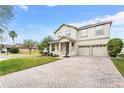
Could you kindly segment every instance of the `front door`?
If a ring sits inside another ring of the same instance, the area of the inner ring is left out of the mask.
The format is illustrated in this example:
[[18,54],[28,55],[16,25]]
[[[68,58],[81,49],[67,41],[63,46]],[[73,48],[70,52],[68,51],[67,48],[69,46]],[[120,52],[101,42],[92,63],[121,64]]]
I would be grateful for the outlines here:
[[67,41],[65,45],[66,45],[66,52],[65,56],[68,56],[69,52],[69,43]]
[[64,42],[63,44],[62,42],[62,51],[61,49],[62,53],[61,51],[62,55],[64,55],[65,56],[69,54],[69,43],[68,42]]

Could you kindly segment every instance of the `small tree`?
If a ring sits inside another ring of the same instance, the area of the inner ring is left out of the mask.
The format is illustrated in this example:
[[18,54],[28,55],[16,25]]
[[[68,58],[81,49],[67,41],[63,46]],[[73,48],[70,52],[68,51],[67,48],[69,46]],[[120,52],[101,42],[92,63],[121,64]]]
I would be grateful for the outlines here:
[[15,44],[15,38],[17,37],[17,33],[15,31],[11,31],[10,30],[9,35],[12,39],[13,43],[14,46]]
[[44,38],[41,42],[41,43],[38,44],[38,48],[41,54],[42,54],[44,49],[46,48],[48,52],[49,55],[49,42],[52,42],[53,40],[54,39],[50,36],[48,36]]
[[123,45],[123,41],[119,38],[113,38],[115,39],[111,39],[108,43],[107,46],[108,54],[112,57],[116,57],[118,53],[120,53],[122,49]]
[[31,54],[32,48],[35,46],[36,42],[31,39],[27,39],[29,40],[24,40],[23,42],[25,47],[28,48],[29,52],[29,54]]
[[43,54],[43,51],[46,46],[47,48],[46,44],[41,42],[42,43],[38,44],[38,49],[40,52],[40,54]]

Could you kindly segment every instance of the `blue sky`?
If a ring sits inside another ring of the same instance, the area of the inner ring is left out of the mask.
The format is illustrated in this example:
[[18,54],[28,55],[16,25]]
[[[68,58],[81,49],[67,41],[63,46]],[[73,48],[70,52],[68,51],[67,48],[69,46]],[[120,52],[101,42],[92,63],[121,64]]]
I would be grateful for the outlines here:
[[[14,6],[15,17],[11,22],[9,25],[9,30],[14,30],[18,33],[18,37],[16,39],[16,43],[22,43],[24,39],[33,39],[39,41],[41,41],[44,37],[52,34],[58,27],[64,23],[67,24],[73,25],[78,27],[81,26],[97,22],[101,21],[112,20],[113,22],[111,30],[111,37],[119,37],[123,39],[124,39],[124,6],[88,6],[84,5],[80,6],[42,6],[26,6],[20,5],[22,6]],[[5,43],[12,44],[12,43],[11,39],[7,36],[6,35],[7,39],[3,42]]]

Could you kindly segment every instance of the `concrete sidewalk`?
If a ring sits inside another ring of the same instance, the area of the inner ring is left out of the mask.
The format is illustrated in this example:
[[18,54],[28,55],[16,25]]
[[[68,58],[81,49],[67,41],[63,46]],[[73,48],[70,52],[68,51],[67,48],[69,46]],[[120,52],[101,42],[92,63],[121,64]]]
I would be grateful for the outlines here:
[[8,57],[1,57],[0,55],[0,61],[8,59]]

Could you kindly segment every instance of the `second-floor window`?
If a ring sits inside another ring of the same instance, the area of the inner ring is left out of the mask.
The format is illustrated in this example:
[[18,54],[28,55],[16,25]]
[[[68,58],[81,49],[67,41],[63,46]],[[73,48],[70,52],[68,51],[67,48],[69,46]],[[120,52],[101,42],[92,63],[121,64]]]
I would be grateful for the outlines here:
[[66,30],[64,34],[64,36],[70,37],[71,33],[71,31],[70,30]]
[[87,29],[83,29],[85,30],[81,30],[81,38],[87,37],[88,35]]
[[96,29],[96,36],[101,35],[105,34],[104,33],[103,25],[101,26],[97,26]]
[[57,37],[59,40],[62,36],[62,33],[60,32],[58,32]]

